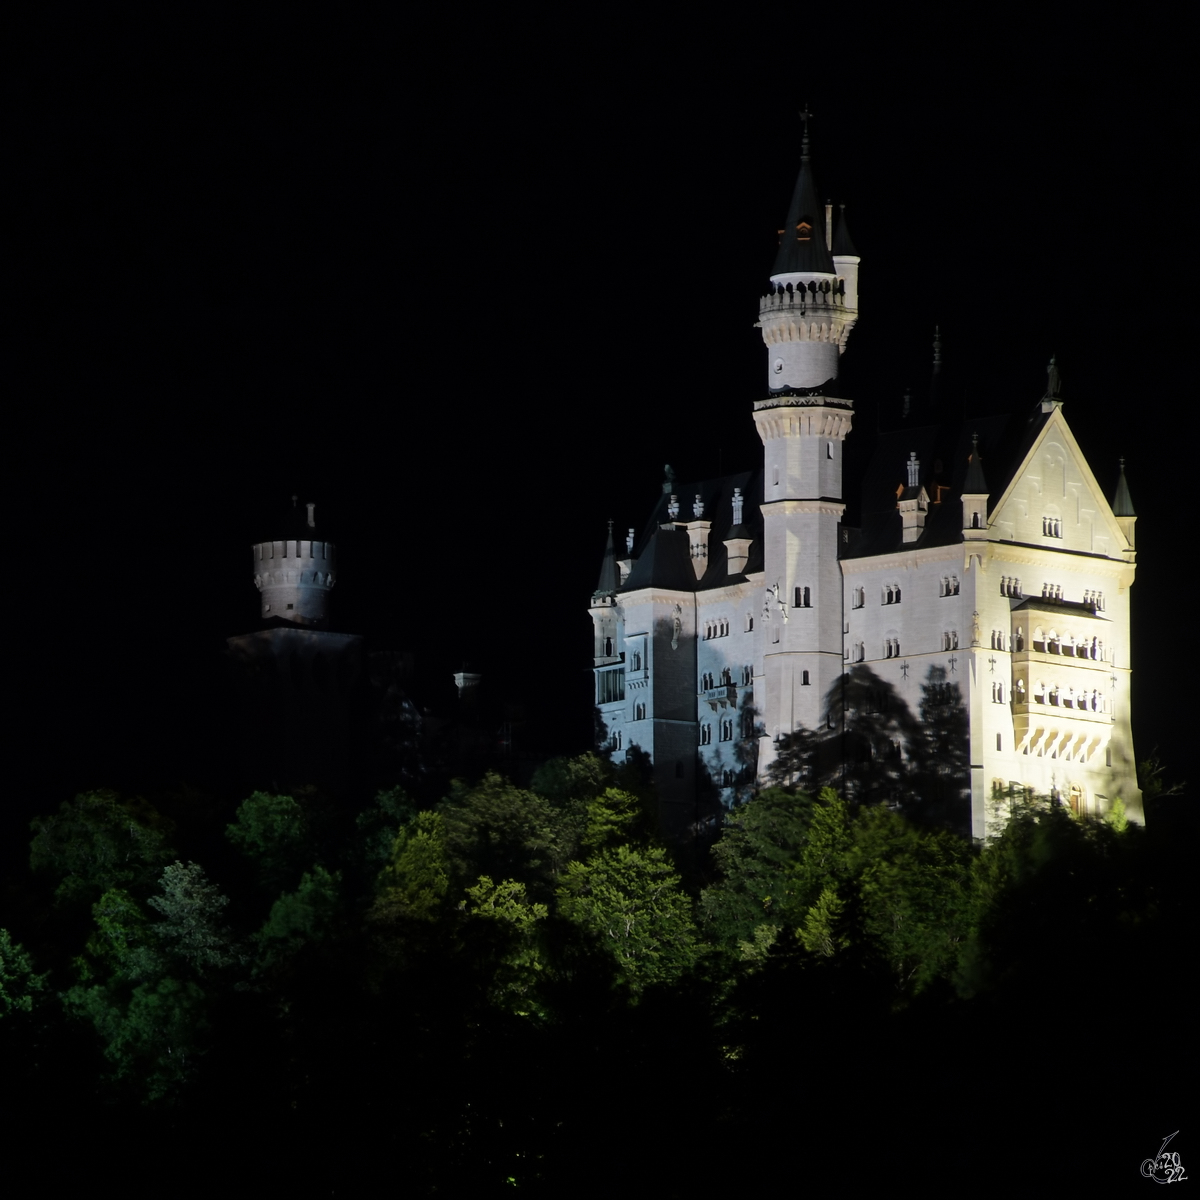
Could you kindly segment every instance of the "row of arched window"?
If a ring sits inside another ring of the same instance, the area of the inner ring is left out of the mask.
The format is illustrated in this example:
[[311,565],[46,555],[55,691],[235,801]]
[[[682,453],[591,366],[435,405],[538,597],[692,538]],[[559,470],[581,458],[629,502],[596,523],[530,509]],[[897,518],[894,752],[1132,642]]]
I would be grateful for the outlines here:
[[1103,641],[1097,637],[1076,639],[1074,634],[1068,634],[1065,640],[1053,629],[1046,633],[1039,627],[1034,630],[1033,639],[1033,651],[1104,662]]
[[1044,582],[1042,589],[1042,597],[1047,599],[1062,600],[1063,591],[1060,584]]
[[1002,576],[1000,583],[1000,593],[1005,596],[1013,598],[1019,598],[1023,596],[1020,580],[1014,577]]
[[804,608],[811,607],[811,596],[810,587],[806,586],[796,586],[794,589],[794,608]]
[[1089,590],[1085,590],[1083,594],[1083,600],[1085,604],[1091,604],[1096,611],[1105,611],[1105,605],[1103,593],[1099,591]]
[[[1056,682],[1048,686],[1044,681],[1038,680],[1033,688],[1033,702],[1056,707],[1101,713],[1107,711],[1105,697],[1096,689],[1092,689],[1090,693],[1084,688],[1077,693],[1073,687],[1061,688]],[[1014,697],[1019,703],[1024,697],[1024,681],[1018,681],[1015,687]]]
[[884,648],[884,658],[894,658],[900,656],[900,650],[898,637],[885,639]]
[[942,651],[956,650],[959,644],[958,639],[958,634],[956,630],[944,631],[942,635]]
[[960,584],[957,576],[952,576],[948,577],[943,577],[940,582],[940,590],[939,594],[941,597],[956,596],[960,594]]
[[733,685],[733,676],[731,668],[725,666],[719,673],[707,672],[701,675],[701,691],[705,691],[719,687],[725,687]]
[[881,590],[881,604],[893,604],[901,602],[901,590],[898,583],[885,585]]
[[1043,535],[1062,539],[1062,523],[1060,518],[1048,515],[1043,517]]
[[728,618],[720,618],[714,620],[706,621],[704,628],[704,637],[706,640],[714,638],[728,636],[730,631]]

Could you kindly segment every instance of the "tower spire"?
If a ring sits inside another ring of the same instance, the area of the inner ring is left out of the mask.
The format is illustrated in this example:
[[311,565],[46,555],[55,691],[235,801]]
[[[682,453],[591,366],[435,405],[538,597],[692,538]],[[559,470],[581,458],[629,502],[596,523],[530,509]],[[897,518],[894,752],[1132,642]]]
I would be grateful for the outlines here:
[[825,233],[824,205],[820,202],[811,163],[808,123],[811,115],[806,108],[800,114],[805,126],[801,146],[801,164],[784,228],[780,232],[780,244],[771,278],[798,272],[810,272],[833,276],[835,272]]
[[617,571],[613,540],[613,521],[610,517],[608,521],[607,539],[597,587],[594,593],[594,597],[609,596],[616,592],[618,585]]

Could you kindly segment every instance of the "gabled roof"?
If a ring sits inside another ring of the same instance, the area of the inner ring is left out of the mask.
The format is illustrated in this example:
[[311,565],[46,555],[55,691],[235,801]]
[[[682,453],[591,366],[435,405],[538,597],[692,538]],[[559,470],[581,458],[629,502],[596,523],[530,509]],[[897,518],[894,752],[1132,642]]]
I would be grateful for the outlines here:
[[807,272],[835,274],[835,267],[826,242],[824,205],[820,202],[811,165],[807,132],[802,143],[801,165],[771,276],[794,272]]

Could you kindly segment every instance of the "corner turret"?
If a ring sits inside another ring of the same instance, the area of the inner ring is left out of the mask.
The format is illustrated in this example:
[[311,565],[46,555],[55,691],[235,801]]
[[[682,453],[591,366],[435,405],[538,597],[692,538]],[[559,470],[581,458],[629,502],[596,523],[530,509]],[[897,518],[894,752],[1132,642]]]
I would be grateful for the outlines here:
[[1112,510],[1131,550],[1135,549],[1135,527],[1136,517],[1125,474],[1125,460],[1123,456],[1119,461],[1119,477],[1112,504]]

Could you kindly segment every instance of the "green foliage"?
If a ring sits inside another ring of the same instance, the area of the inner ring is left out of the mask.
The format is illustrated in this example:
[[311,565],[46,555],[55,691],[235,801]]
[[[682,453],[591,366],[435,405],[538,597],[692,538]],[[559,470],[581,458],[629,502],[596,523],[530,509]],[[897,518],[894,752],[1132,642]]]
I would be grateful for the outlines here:
[[793,794],[779,787],[769,787],[732,813],[711,853],[724,878],[701,893],[700,907],[705,923],[728,948],[736,947],[744,958],[747,948],[773,944],[775,936],[758,933],[763,925],[777,931],[788,924],[795,924],[799,917],[795,888],[795,865],[806,837],[812,813],[812,800],[804,793]]
[[580,840],[580,846],[588,852],[631,840],[641,820],[642,807],[638,797],[630,793],[614,787],[609,787],[588,802],[586,809],[586,824]]
[[444,832],[444,819],[440,813],[427,811],[420,813],[401,830],[394,842],[389,863],[379,876],[379,890],[374,909],[376,918],[434,921],[439,917],[449,887],[450,875]]
[[1117,796],[1113,801],[1106,817],[1107,821],[1116,832],[1125,832],[1129,826],[1125,802],[1121,796]]
[[649,985],[675,982],[696,963],[700,953],[689,902],[663,851],[657,848],[639,849],[621,845],[600,852],[585,862],[571,862],[564,873],[558,892],[558,913],[595,938],[615,962],[617,981],[628,987],[635,997]]
[[68,1011],[91,1022],[103,1042],[103,1053],[113,1067],[113,1077],[118,1080],[135,1080],[141,1087],[145,1099],[152,1101],[165,1098],[189,1077],[201,1052],[200,1042],[207,1030],[204,993],[196,983],[167,977],[139,984],[130,994],[101,985],[73,987],[63,998]]
[[491,772],[473,789],[456,784],[451,795],[439,805],[445,847],[452,874],[462,883],[480,876],[517,880],[545,891],[575,851],[585,818],[584,806],[576,803],[561,809],[544,796],[518,788]]
[[844,918],[845,903],[839,898],[835,888],[824,887],[816,901],[805,913],[799,932],[801,942],[806,950],[813,954],[829,957],[850,944],[851,939],[846,930]]
[[266,890],[274,892],[296,878],[300,871],[314,859],[315,847],[308,812],[293,796],[255,792],[238,807],[235,822],[227,826],[226,835],[235,848],[255,864],[261,884]]
[[401,787],[378,791],[372,803],[357,815],[355,823],[359,860],[367,873],[373,877],[382,869],[389,859],[394,842],[401,828],[416,816],[416,808]]
[[30,1013],[45,991],[46,974],[36,974],[33,969],[33,960],[20,944],[14,943],[7,929],[0,928],[0,1018],[19,1012]]
[[531,790],[560,807],[565,807],[573,801],[589,801],[598,796],[610,782],[613,772],[611,765],[592,752],[573,758],[560,757],[548,761],[536,770],[531,781]]
[[702,892],[701,908],[718,938],[743,963],[761,964],[770,954],[796,944],[783,935],[792,933],[808,953],[828,958],[854,945],[860,955],[886,962],[902,994],[914,994],[954,972],[969,923],[970,845],[947,831],[921,829],[880,804],[854,808],[830,789],[823,789],[817,801],[770,788],[734,815],[712,854],[724,872],[724,880]]
[[[92,907],[95,929],[87,943],[86,949],[96,964],[106,969],[111,977],[135,983],[158,977],[164,971],[164,960],[158,946],[153,927],[132,895],[122,889],[110,889]],[[91,971],[86,965],[80,964],[85,973],[90,975]]]
[[230,901],[207,879],[200,865],[176,861],[163,871],[160,881],[161,894],[150,898],[148,904],[163,915],[155,928],[157,938],[168,955],[184,964],[200,978],[242,960],[229,929],[221,924],[221,914]]
[[147,801],[123,798],[111,790],[83,793],[62,804],[57,814],[32,821],[30,868],[57,876],[56,902],[67,903],[83,900],[113,888],[140,888],[150,885],[171,855],[169,840],[170,826]]
[[547,971],[547,960],[541,943],[540,928],[548,913],[547,906],[527,900],[525,885],[508,879],[497,884],[484,875],[475,886],[466,890],[468,919],[490,928],[494,936],[492,980],[489,990],[489,1001],[500,1008],[521,1016],[544,1016],[545,1010],[536,998],[537,986]]
[[281,895],[275,902],[265,923],[254,937],[260,948],[260,968],[272,965],[295,954],[306,945],[322,943],[332,934],[340,904],[341,873],[331,874],[319,865],[302,875],[299,887],[295,891]]

